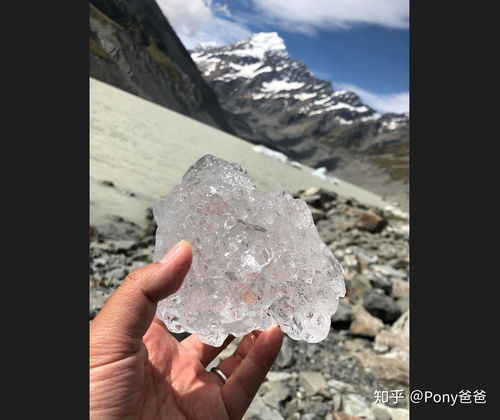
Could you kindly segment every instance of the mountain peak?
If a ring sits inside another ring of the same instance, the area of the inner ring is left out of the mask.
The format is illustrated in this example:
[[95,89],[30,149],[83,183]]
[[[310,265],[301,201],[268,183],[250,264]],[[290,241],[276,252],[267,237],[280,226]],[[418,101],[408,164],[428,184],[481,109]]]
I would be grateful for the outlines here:
[[262,32],[256,33],[241,42],[252,45],[253,48],[260,49],[267,51],[286,50],[286,47],[283,38],[280,37],[277,32]]
[[283,38],[280,37],[277,32],[261,32],[259,33],[255,33],[245,39],[229,45],[221,46],[211,42],[207,42],[201,43],[191,50],[192,55],[194,52],[198,56],[211,52],[216,51],[221,54],[228,55],[232,55],[242,57],[248,57],[253,59],[264,60],[266,53],[271,52],[288,56]]
[[356,94],[345,90],[335,91],[331,83],[316,78],[302,61],[291,59],[286,49],[284,40],[275,32],[261,32],[231,45],[193,50],[191,56],[218,95],[223,107],[239,109],[246,108],[263,109],[269,107],[268,113],[287,108],[294,115],[292,119],[299,124],[302,118],[324,119],[323,126],[328,127],[335,125],[348,125],[356,122],[376,119],[380,116],[372,109],[364,104]]

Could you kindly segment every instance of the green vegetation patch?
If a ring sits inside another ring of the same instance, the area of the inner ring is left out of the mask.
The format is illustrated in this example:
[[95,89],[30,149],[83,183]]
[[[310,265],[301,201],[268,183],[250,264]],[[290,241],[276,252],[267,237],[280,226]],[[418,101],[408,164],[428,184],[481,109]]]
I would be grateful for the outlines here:
[[181,75],[176,65],[154,44],[150,44],[146,49],[153,59],[156,62],[162,66],[167,72],[170,78],[172,78],[178,81],[181,79]]
[[98,44],[96,40],[95,40],[91,38],[89,40],[89,49],[90,53],[94,54],[94,55],[104,59],[108,61],[113,62],[112,57]]
[[122,27],[98,9],[93,5],[89,3],[89,13],[90,17],[91,17],[106,25],[107,24],[111,25],[119,29],[123,29]]
[[383,169],[384,169],[393,180],[398,181],[408,182],[409,178],[409,169],[408,158],[397,158],[389,156],[371,156],[371,162]]

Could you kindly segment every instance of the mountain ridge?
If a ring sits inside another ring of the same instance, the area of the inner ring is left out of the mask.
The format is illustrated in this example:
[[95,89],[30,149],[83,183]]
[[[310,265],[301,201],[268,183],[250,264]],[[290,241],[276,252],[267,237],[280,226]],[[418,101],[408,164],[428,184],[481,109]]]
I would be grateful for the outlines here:
[[[408,164],[403,152],[409,150],[409,114],[380,114],[362,101],[356,93],[344,89],[335,90],[331,83],[317,78],[302,61],[291,59],[283,40],[276,32],[255,34],[244,40],[225,46],[206,45],[197,47],[190,51],[194,61],[218,97],[226,117],[238,136],[286,154],[292,159],[317,167],[325,166],[328,171],[364,186],[405,204],[408,200]],[[356,166],[360,169],[358,174],[366,174],[370,180],[357,175]]]
[[225,119],[217,97],[199,72],[190,55],[161,11],[155,0],[90,0],[89,9],[89,54],[90,76],[141,97],[233,134],[232,128]]

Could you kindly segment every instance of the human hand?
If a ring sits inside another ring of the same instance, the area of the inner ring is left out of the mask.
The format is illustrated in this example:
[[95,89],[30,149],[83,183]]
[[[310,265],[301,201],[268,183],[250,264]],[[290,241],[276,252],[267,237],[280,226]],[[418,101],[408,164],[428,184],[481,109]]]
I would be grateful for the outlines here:
[[234,339],[230,336],[222,346],[217,348],[204,344],[193,335],[179,342],[170,334],[163,322],[155,318],[157,302],[174,293],[179,289],[191,265],[192,253],[190,245],[182,240],[166,254],[162,261],[145,266],[129,274],[122,284],[109,299],[90,325],[90,419],[195,419],[212,420],[242,418],[280,350],[283,338],[281,330],[277,327],[264,331],[256,331],[244,337],[233,355],[221,362],[218,367],[228,378],[226,383],[214,372],[206,372],[206,366]]

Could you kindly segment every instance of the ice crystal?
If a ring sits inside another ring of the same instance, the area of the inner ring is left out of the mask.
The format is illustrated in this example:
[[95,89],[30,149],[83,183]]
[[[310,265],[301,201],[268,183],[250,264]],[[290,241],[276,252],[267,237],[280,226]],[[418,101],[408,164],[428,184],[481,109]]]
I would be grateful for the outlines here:
[[329,332],[331,317],[337,309],[339,297],[345,295],[342,267],[319,236],[307,204],[286,192],[267,192],[258,190],[245,172],[238,164],[228,162],[208,154],[197,161],[185,174],[181,183],[154,205],[153,210],[158,227],[156,234],[155,261],[161,259],[166,252],[180,240],[185,239],[192,245],[193,255],[192,266],[181,288],[174,294],[159,303],[157,314],[172,332],[194,332],[204,343],[219,347],[228,335],[242,336],[256,329],[266,329],[277,324],[293,339],[314,343],[323,340]]

